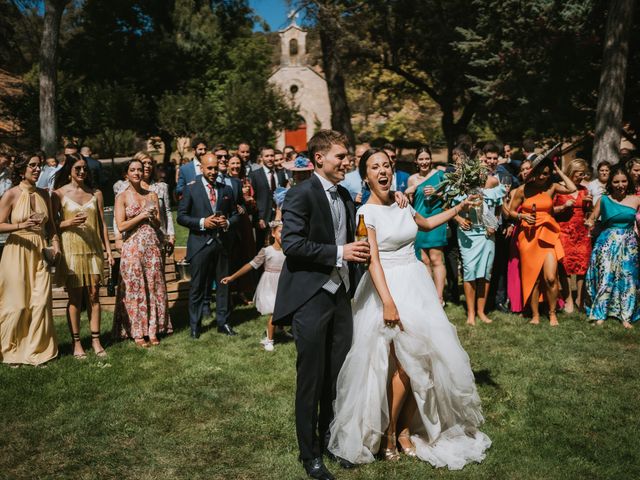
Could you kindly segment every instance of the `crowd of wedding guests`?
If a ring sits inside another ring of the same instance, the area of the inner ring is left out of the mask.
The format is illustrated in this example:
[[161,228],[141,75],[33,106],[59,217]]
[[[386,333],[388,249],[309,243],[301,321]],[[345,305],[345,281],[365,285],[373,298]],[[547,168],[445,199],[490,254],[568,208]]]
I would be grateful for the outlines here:
[[[116,339],[130,338],[142,348],[158,345],[162,336],[173,333],[164,274],[165,258],[173,253],[176,235],[172,208],[177,210],[177,223],[189,230],[186,257],[191,277],[188,310],[191,338],[200,338],[203,318],[211,316],[214,302],[217,332],[234,337],[232,314],[234,305],[254,303],[261,315],[272,315],[278,278],[284,259],[280,239],[282,224],[279,209],[290,186],[308,179],[315,167],[304,155],[287,146],[282,152],[268,145],[255,150],[245,141],[233,149],[196,138],[192,143],[193,156],[174,166],[158,165],[150,154],[140,151],[122,166],[122,178],[112,184],[88,146],[69,145],[54,159],[37,152],[0,156],[0,361],[10,364],[43,364],[59,354],[52,313],[52,286],[64,287],[68,295],[67,319],[76,359],[88,357],[80,338],[81,311],[86,309],[91,333],[91,347],[96,356],[106,356],[100,333],[100,288],[108,285],[117,294],[112,333]],[[486,172],[486,181],[475,192],[460,192],[457,203],[474,193],[482,199],[479,205],[456,216],[451,222],[416,236],[416,256],[427,266],[442,304],[459,303],[462,283],[468,324],[490,323],[493,310],[530,316],[532,325],[540,322],[541,306],[552,326],[558,324],[557,311],[584,311],[596,326],[613,317],[628,329],[640,318],[638,233],[640,198],[640,159],[625,151],[619,164],[598,163],[595,171],[580,157],[560,165],[558,153],[542,154],[545,149],[526,138],[518,150],[494,141],[476,145],[463,137],[447,162],[436,162],[428,146],[419,147],[409,162],[398,162],[399,150],[392,144],[379,145],[393,165],[392,190],[404,193],[417,212],[427,219],[446,208],[437,186],[463,162],[479,158]],[[370,194],[358,171],[359,160],[372,146],[361,143],[345,161],[346,177],[342,183],[358,206],[365,204]],[[112,226],[105,221],[103,192],[112,187],[115,201]],[[276,330],[269,319],[262,343],[264,350],[273,351]],[[119,261],[113,253],[108,232],[113,231]]]

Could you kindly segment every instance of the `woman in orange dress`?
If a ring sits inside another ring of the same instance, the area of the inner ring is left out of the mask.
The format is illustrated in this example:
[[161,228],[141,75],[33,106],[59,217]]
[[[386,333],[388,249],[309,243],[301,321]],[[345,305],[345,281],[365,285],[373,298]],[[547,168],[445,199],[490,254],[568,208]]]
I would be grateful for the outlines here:
[[[540,155],[532,163],[532,169],[525,184],[516,189],[509,207],[509,215],[520,222],[520,230],[518,234],[518,246],[521,262],[521,275],[524,306],[530,301],[532,313],[531,324],[539,324],[540,284],[542,280],[549,309],[550,326],[557,326],[556,306],[559,292],[558,263],[565,255],[560,239],[560,227],[553,217],[553,195],[558,194],[570,194],[576,191],[576,185],[547,156]],[[564,185],[552,182],[551,175],[553,170],[563,179]]]

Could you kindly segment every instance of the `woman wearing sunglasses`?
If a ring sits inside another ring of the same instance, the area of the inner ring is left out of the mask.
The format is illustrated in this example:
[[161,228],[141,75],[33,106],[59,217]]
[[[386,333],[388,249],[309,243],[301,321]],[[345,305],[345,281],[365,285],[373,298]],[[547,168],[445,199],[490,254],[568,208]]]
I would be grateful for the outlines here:
[[113,267],[114,260],[112,256],[103,211],[103,197],[100,190],[94,189],[86,160],[77,154],[67,155],[65,165],[57,172],[54,184],[54,201],[58,206],[59,217],[58,222],[62,240],[63,260],[56,274],[56,282],[64,286],[68,293],[69,300],[67,309],[69,324],[73,341],[73,354],[76,359],[86,359],[86,354],[80,341],[80,317],[84,290],[86,290],[88,299],[88,310],[93,352],[100,357],[105,357],[106,353],[100,342],[100,331],[101,309],[99,301],[99,288],[103,283],[104,261],[103,248],[106,252],[108,264]]
[[[4,194],[0,203],[0,233],[9,233],[0,264],[0,361],[4,363],[39,365],[57,357],[58,349],[53,322],[52,305],[51,276],[47,267],[46,252],[50,252],[52,260],[59,256],[60,248],[48,192],[35,186],[41,172],[42,160],[37,154],[26,153],[18,156],[13,169],[13,187]],[[47,237],[51,240],[52,250],[47,250]]]

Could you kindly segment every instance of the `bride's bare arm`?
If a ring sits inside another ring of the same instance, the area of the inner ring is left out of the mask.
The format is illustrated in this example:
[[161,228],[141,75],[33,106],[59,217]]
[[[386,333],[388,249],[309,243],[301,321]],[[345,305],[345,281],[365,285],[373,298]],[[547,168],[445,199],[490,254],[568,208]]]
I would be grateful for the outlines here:
[[462,211],[466,211],[475,199],[475,197],[469,197],[461,203],[454,207],[428,218],[424,217],[418,213],[416,213],[414,219],[420,230],[429,231],[447,222],[457,216]]
[[385,324],[391,327],[398,325],[402,331],[403,329],[397,309],[388,287],[383,269],[380,261],[377,243],[376,230],[368,227],[368,236],[370,247],[370,261],[369,272],[377,292],[383,304],[383,320]]

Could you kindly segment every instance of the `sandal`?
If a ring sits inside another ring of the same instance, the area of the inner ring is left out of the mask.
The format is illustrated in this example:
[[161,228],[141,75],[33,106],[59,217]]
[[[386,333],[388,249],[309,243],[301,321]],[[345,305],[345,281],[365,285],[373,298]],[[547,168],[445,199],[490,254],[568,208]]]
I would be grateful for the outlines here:
[[[73,353],[73,357],[78,360],[84,360],[88,357],[84,351],[81,353]],[[78,333],[73,333],[72,331],[72,337],[74,344],[76,343],[80,343],[80,334]]]
[[388,440],[390,439],[393,446],[392,448],[380,448],[380,454],[383,459],[387,461],[399,461],[401,458],[396,446],[396,438],[395,434],[389,436],[389,435],[382,435],[383,442],[385,438]]
[[[101,350],[96,351],[94,347],[94,352],[96,356],[100,357],[104,357],[108,356],[104,348],[101,348]],[[99,342],[100,336],[100,332],[95,332],[91,332],[92,341],[94,340],[98,340]]]
[[152,346],[156,346],[160,345],[160,342],[158,338],[156,337],[149,337],[149,342]]
[[134,338],[134,341],[137,346],[144,348],[148,348],[149,346],[149,344],[145,341],[143,337],[138,337],[140,338]]
[[[409,433],[405,431],[398,436],[398,443],[401,452],[405,455],[409,457],[417,457],[416,448],[410,438],[410,434]],[[403,447],[403,446],[399,441],[401,439],[407,439],[411,445],[411,447],[407,448]]]

